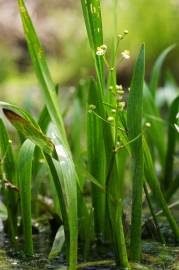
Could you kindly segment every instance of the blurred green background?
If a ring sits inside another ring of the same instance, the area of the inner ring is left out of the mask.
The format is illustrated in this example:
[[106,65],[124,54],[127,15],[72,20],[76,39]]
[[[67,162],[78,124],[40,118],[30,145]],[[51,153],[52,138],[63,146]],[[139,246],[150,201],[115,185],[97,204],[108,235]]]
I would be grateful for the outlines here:
[[[27,0],[26,2],[35,25],[47,55],[50,68],[54,81],[61,86],[67,86],[76,85],[81,78],[86,78],[89,74],[93,73],[91,55],[86,36],[80,3],[80,0]],[[166,70],[170,69],[178,82],[179,58],[179,35],[178,31],[179,27],[179,0],[119,0],[118,7],[116,11],[118,15],[118,25],[117,29],[119,34],[125,29],[129,29],[129,35],[120,43],[120,50],[128,49],[132,52],[130,61],[124,63],[119,66],[118,78],[119,82],[129,85],[130,81],[132,68],[141,43],[145,41],[146,47],[146,79],[149,79],[151,68],[155,60],[162,50],[171,44],[176,43],[176,47],[167,59],[163,73],[163,78]],[[15,0],[0,0],[0,87],[0,98],[6,100],[20,104],[33,102],[34,107],[38,107],[40,98],[38,88],[38,84],[32,69],[30,58],[29,58],[20,20],[18,12],[17,3]],[[102,0],[104,32],[104,42],[108,47],[109,52],[113,34],[113,0]],[[66,91],[66,87],[61,90]]]

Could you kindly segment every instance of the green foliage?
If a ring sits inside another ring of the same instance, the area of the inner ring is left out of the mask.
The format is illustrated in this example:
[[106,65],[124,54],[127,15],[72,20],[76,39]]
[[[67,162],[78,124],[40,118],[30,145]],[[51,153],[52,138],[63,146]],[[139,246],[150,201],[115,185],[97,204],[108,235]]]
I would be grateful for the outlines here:
[[[20,198],[20,214],[22,219],[24,239],[24,250],[27,255],[33,255],[32,216],[39,218],[44,211],[39,204],[39,199],[52,198],[54,203],[51,207],[44,202],[47,211],[52,215],[57,215],[60,222],[49,257],[51,259],[58,255],[66,246],[67,269],[72,270],[90,265],[88,263],[77,265],[78,242],[83,259],[87,261],[94,242],[97,246],[106,241],[114,251],[116,264],[120,268],[130,269],[133,264],[127,261],[129,257],[131,261],[140,261],[142,254],[141,248],[142,236],[142,222],[143,206],[147,202],[158,234],[162,243],[165,241],[160,229],[156,212],[156,206],[162,210],[177,241],[179,240],[179,230],[178,225],[166,201],[170,199],[179,185],[178,174],[174,161],[178,145],[178,97],[170,104],[167,123],[168,133],[155,98],[163,62],[173,46],[166,49],[160,56],[154,66],[149,87],[144,81],[145,65],[145,50],[142,46],[134,68],[133,76],[129,93],[117,83],[116,65],[118,61],[119,43],[129,31],[125,30],[122,36],[117,36],[117,0],[113,1],[114,36],[111,53],[106,53],[107,47],[103,42],[103,31],[100,0],[81,0],[82,8],[96,73],[92,79],[79,84],[73,96],[73,103],[65,109],[65,115],[70,123],[68,127],[64,126],[64,120],[61,113],[57,95],[57,88],[53,82],[46,62],[43,50],[23,0],[18,0],[20,13],[29,50],[35,71],[41,87],[41,91],[45,104],[39,116],[37,122],[29,113],[15,105],[4,102],[0,102],[4,114],[20,135],[20,140],[17,144],[18,160],[14,161],[14,152],[6,128],[0,118],[0,139],[1,171],[3,198],[7,208],[9,227],[9,234],[14,243],[17,234],[18,194]],[[124,217],[127,212],[131,212],[130,234],[126,228]],[[129,58],[128,52],[124,50],[121,54],[125,60]],[[125,205],[132,197],[132,207]],[[131,245],[128,253],[128,239]],[[42,178],[45,189],[41,187]],[[128,193],[132,187],[132,196]],[[126,94],[128,102],[124,103]],[[156,172],[156,164],[160,165]],[[167,148],[164,141],[168,141]]]
[[18,190],[16,187],[17,187],[17,182],[16,165],[13,152],[11,139],[10,141],[8,134],[8,133],[2,119],[0,119],[0,153],[1,157],[0,164],[0,178],[2,182],[3,192],[5,203],[7,208],[8,216],[8,229],[9,233],[12,243],[15,243],[15,239],[17,232],[17,194],[16,194]]
[[144,171],[143,166],[143,160],[142,137],[142,123],[143,101],[143,88],[145,63],[144,60],[144,46],[142,46],[135,68],[130,90],[128,104],[127,120],[129,141],[138,138],[131,143],[131,152],[133,160],[132,168],[133,172],[133,178],[132,182],[133,187],[132,202],[132,211],[131,232],[130,255],[131,260],[136,261],[140,261],[141,251],[141,225],[142,203],[142,195]]
[[31,190],[32,168],[32,161],[34,152],[34,148],[35,146],[31,141],[27,140],[22,144],[19,154],[18,169],[18,173],[19,173],[18,177],[20,194],[21,206],[21,211],[23,227],[24,237],[24,250],[26,254],[31,256],[33,253],[32,231],[32,223],[31,218],[32,220],[31,211]]

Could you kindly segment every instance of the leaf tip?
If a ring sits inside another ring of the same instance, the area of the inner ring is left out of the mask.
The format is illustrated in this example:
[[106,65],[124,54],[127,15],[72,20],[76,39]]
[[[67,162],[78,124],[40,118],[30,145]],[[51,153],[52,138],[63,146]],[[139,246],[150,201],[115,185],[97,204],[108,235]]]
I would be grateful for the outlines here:
[[4,108],[2,110],[7,119],[12,123],[16,121],[20,122],[24,122],[22,123],[26,122],[26,120],[16,113],[11,110]]

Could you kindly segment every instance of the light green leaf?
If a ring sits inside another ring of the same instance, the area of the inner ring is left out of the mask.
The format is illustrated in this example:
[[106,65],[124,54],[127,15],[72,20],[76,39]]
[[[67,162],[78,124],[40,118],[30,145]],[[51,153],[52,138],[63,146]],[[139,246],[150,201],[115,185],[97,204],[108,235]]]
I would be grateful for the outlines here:
[[156,61],[153,68],[151,77],[150,82],[150,91],[154,99],[155,99],[155,96],[157,88],[159,81],[161,69],[163,63],[166,57],[169,53],[170,52],[174,49],[176,45],[172,45],[170,46],[163,51]]
[[34,151],[35,146],[30,140],[26,140],[23,144],[20,149],[19,156],[18,164],[19,184],[21,204],[21,211],[23,227],[24,237],[24,250],[27,256],[28,255],[32,255],[33,253],[32,231],[31,208],[31,190],[32,168],[32,162]]
[[60,226],[56,234],[51,250],[48,257],[50,259],[52,259],[59,255],[64,245],[65,241],[64,227],[62,226]]

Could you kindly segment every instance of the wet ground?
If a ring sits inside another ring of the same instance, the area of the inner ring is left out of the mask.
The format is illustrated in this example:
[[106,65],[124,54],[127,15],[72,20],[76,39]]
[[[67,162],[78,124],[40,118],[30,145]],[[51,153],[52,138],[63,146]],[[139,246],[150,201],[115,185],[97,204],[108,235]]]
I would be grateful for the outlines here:
[[[49,240],[48,234],[42,233],[34,238],[36,255],[32,259],[28,259],[24,257],[21,253],[16,250],[11,250],[9,247],[9,243],[4,233],[1,232],[0,239],[0,269],[5,270],[39,270],[43,269],[60,270],[65,270],[66,268],[63,263],[65,260],[63,254],[57,257],[51,261],[47,259],[51,244]],[[173,246],[164,246],[157,242],[143,241],[143,253],[142,264],[135,264],[131,265],[133,270],[179,270],[179,247]],[[112,252],[101,254],[102,248],[100,252],[98,249],[99,254],[93,254],[94,260],[89,259],[90,262],[85,265],[81,265],[78,269],[91,270],[110,270],[119,269],[114,266],[114,258]],[[100,254],[100,260],[97,259]],[[94,259],[96,262],[95,264]]]

